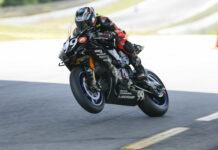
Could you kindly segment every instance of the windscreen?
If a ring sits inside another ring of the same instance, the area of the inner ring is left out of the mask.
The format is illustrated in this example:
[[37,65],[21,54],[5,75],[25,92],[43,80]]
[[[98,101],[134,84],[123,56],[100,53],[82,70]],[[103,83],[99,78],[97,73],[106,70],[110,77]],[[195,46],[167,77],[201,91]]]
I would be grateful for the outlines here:
[[75,26],[76,28],[74,17],[70,22],[68,30],[68,37],[72,38],[73,37],[73,33]]

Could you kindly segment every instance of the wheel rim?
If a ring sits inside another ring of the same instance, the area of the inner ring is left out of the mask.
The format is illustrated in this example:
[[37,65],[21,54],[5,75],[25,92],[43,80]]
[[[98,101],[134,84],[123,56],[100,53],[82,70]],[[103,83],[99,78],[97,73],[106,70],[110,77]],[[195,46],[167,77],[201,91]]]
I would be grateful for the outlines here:
[[103,99],[102,92],[94,92],[88,89],[88,87],[86,81],[87,80],[85,74],[85,72],[80,72],[79,76],[79,80],[81,91],[82,91],[84,95],[90,103],[96,106],[98,106],[102,104],[103,103]]
[[[155,97],[152,95],[150,95],[151,100],[157,105],[160,106],[166,106],[168,101],[168,98],[166,88],[163,93],[163,96],[159,98]],[[150,74],[149,75],[148,74],[149,78],[156,82],[164,88],[165,88],[161,81],[156,77],[154,75]]]

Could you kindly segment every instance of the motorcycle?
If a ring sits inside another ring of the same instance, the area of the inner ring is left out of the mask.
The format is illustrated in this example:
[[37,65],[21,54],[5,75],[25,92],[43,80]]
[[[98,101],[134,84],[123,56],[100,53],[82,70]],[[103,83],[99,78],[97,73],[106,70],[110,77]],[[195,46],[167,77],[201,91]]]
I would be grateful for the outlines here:
[[[84,30],[72,38],[72,23],[69,29],[69,36],[67,40],[64,44],[59,56],[62,62],[58,66],[66,66],[70,72],[70,86],[73,94],[78,103],[87,111],[91,113],[98,113],[102,111],[105,103],[108,104],[114,104],[130,106],[134,106],[138,105],[141,110],[150,117],[156,117],[163,116],[167,112],[169,104],[169,100],[167,91],[164,85],[158,76],[150,70],[145,69],[147,76],[147,80],[138,80],[134,69],[130,65],[130,61],[127,55],[123,51],[116,48],[116,40],[112,38],[108,38],[102,34],[95,34],[92,32],[92,28]],[[92,83],[96,83],[94,87]]]

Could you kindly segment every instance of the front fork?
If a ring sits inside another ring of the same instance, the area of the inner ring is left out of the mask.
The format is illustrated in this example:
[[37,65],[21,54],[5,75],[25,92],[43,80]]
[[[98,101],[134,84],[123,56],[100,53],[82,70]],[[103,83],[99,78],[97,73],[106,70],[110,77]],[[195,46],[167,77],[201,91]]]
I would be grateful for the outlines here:
[[[96,88],[98,88],[95,75],[95,70],[94,61],[92,56],[89,56],[89,66],[86,70],[89,80],[90,81],[92,86]],[[118,81],[122,81],[122,78],[118,75],[118,71],[117,70],[112,63],[111,59],[109,58],[103,61],[107,64],[107,65],[111,71],[113,75],[115,78],[115,83],[116,85]]]
[[92,56],[89,56],[89,66],[86,68],[85,68],[88,80],[88,84],[90,85],[92,89],[99,91],[100,91],[99,86],[98,88],[95,74],[95,70],[94,61]]

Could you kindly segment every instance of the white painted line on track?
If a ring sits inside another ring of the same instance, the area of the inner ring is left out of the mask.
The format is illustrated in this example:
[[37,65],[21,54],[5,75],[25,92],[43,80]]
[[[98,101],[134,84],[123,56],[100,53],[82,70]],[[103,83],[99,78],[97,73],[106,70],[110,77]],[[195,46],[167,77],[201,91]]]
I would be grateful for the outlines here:
[[157,134],[152,136],[135,142],[122,147],[122,150],[136,150],[144,148],[159,142],[167,139],[171,137],[186,131],[190,129],[186,127],[175,127],[177,128],[173,128],[163,132]]
[[215,113],[214,113],[210,115],[196,119],[198,121],[211,121],[217,119],[218,119],[218,112],[217,112]]

